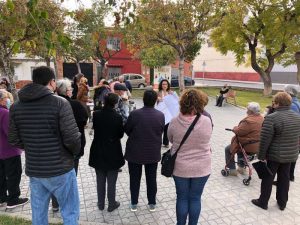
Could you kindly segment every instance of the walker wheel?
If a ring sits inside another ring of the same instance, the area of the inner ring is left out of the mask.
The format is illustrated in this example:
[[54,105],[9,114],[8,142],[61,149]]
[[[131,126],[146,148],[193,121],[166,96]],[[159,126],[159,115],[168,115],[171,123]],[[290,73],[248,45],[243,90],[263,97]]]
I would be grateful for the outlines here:
[[248,179],[243,179],[243,184],[247,186],[249,186],[250,182]]
[[229,170],[222,169],[221,172],[221,174],[225,177],[229,176]]

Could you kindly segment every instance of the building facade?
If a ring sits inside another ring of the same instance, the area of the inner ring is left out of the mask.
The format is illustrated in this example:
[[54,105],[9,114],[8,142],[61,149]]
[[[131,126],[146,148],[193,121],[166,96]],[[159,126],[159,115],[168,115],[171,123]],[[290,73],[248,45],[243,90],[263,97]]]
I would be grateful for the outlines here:
[[[242,65],[236,66],[234,54],[229,52],[227,55],[223,55],[215,49],[209,41],[203,44],[199,54],[193,62],[193,74],[194,78],[209,79],[232,80],[256,82],[261,82],[261,79],[258,73],[253,70],[251,66]],[[297,83],[297,70],[296,65],[285,68],[279,65],[275,65],[271,73],[271,78],[273,83]]]

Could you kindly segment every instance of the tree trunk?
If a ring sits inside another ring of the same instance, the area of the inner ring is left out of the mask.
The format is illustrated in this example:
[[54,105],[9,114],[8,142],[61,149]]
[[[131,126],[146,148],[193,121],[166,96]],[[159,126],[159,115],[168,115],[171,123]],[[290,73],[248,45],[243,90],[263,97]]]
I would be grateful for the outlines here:
[[46,57],[45,59],[47,67],[50,67],[51,60],[50,57]]
[[80,64],[77,60],[76,64],[78,72],[79,73],[81,73],[81,69]]
[[154,68],[150,68],[150,85],[153,85],[154,83]]
[[18,97],[15,83],[14,78],[14,73],[13,69],[11,65],[10,56],[9,57],[5,57],[4,52],[1,52],[0,50],[0,70],[1,70],[3,75],[7,77],[8,77],[11,87],[11,92],[15,101],[19,98]]
[[267,70],[265,71],[258,65],[256,55],[256,45],[252,45],[251,42],[249,45],[249,49],[251,53],[251,65],[254,70],[258,73],[263,81],[264,85],[263,95],[266,96],[271,96],[272,94],[272,83],[270,75],[270,73],[274,65],[274,58],[270,59],[270,56],[268,59],[269,65]]
[[103,74],[105,73],[103,73],[105,66],[106,60],[105,59],[101,59],[100,62],[98,61],[100,64],[100,73],[98,73],[97,80],[97,85],[100,81],[100,79],[104,77]]
[[56,76],[57,79],[58,77],[58,73],[57,62],[57,58],[54,58],[54,68]]
[[262,79],[264,84],[264,88],[263,95],[266,96],[271,96],[272,94],[272,82],[271,80],[270,73],[264,72],[265,71],[260,71],[260,73],[259,74]]
[[185,90],[184,77],[184,56],[180,56],[179,61],[179,78],[178,76],[179,87],[180,93],[183,92],[184,88]]
[[297,81],[300,86],[300,52],[296,52],[295,55],[295,59],[297,66]]

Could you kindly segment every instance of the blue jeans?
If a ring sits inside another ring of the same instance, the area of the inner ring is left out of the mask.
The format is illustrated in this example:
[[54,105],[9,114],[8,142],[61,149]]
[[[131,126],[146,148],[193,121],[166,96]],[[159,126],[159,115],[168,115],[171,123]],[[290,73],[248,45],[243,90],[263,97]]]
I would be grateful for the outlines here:
[[64,225],[77,225],[79,217],[79,197],[76,176],[75,171],[73,168],[71,171],[59,176],[47,178],[40,178],[30,177],[31,200],[32,216],[32,225],[48,225],[48,213],[49,201],[52,194],[55,196],[58,202],[61,209],[61,214],[63,218]]
[[201,196],[203,192],[204,187],[210,175],[204,177],[190,178],[185,178],[173,176],[175,183],[177,196],[176,207],[177,225],[186,225],[187,216],[189,215],[189,225],[197,225],[201,209]]

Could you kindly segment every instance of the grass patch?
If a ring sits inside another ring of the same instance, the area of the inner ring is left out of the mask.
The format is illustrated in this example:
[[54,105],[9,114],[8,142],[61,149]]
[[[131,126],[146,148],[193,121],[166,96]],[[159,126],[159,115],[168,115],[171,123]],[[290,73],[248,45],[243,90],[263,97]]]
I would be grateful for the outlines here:
[[[272,97],[267,97],[263,96],[262,90],[253,90],[241,89],[237,89],[233,88],[236,92],[236,102],[238,106],[247,107],[248,102],[257,102],[260,104],[262,111],[263,111],[266,106],[272,104]],[[220,88],[210,87],[202,87],[198,89],[200,89],[207,93],[210,96],[215,97],[219,92]]]
[[[267,97],[263,96],[262,90],[252,90],[241,88],[233,88],[236,92],[236,101],[238,106],[246,107],[249,101],[250,102],[257,102],[260,104],[262,111],[267,105],[271,105],[272,99],[272,97]],[[209,96],[214,97],[219,93],[220,87],[196,87],[196,88],[201,90],[208,94]],[[144,89],[133,89],[132,94],[132,98],[141,98],[143,97]],[[172,90],[177,92],[178,94],[179,92],[179,88],[172,88]],[[93,95],[93,90],[90,94],[91,98]]]
[[[29,220],[24,219],[16,217],[15,217],[4,215],[0,215],[0,225],[30,225],[33,223]],[[50,225],[61,225],[61,223],[57,224],[50,223]]]

